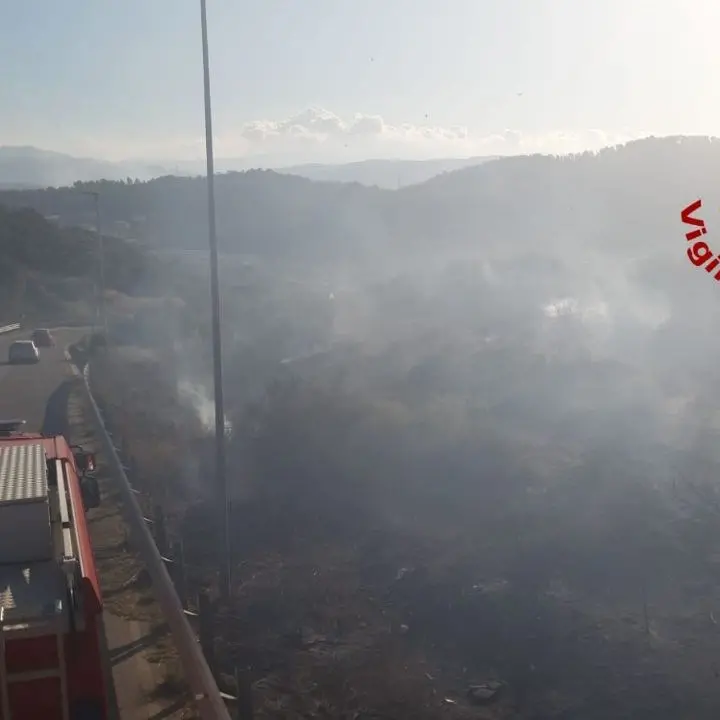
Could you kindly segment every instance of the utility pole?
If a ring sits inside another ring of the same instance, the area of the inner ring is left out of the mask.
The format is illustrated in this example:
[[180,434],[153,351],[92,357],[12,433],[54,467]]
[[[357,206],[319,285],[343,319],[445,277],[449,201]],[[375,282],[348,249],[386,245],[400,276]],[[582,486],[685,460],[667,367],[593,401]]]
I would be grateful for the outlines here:
[[96,191],[81,191],[86,195],[94,197],[95,222],[97,239],[97,250],[99,258],[98,262],[99,266],[100,282],[99,296],[96,300],[97,304],[96,311],[99,320],[98,324],[103,328],[106,339],[108,330],[107,323],[107,318],[105,304],[105,289],[106,291],[105,278],[104,243],[101,227],[100,202],[100,193]]
[[204,99],[205,121],[208,201],[208,217],[211,287],[214,386],[215,420],[215,458],[216,492],[220,538],[220,594],[223,601],[230,597],[231,583],[231,556],[229,526],[229,502],[226,477],[225,433],[226,433],[223,390],[220,292],[219,288],[216,222],[214,183],[214,164],[210,80],[206,4],[206,0],[200,0],[204,83]]

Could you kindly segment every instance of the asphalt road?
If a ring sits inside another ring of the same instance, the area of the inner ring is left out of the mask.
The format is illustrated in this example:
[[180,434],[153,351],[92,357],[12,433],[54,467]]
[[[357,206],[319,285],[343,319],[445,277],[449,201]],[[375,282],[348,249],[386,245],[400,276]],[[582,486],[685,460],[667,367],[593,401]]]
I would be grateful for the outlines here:
[[27,421],[26,430],[33,432],[63,433],[65,419],[58,405],[59,395],[64,392],[64,381],[71,376],[64,355],[64,350],[67,345],[79,339],[83,334],[83,330],[73,329],[61,329],[53,332],[57,342],[55,348],[40,348],[41,359],[38,365],[9,365],[7,361],[9,345],[17,339],[29,339],[30,331],[19,331],[0,335],[0,419],[20,418]]

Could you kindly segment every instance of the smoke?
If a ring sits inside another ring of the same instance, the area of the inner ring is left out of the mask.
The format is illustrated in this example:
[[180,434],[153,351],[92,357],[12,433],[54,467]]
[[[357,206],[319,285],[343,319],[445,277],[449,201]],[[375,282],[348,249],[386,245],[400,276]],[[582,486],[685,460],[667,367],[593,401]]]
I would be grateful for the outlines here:
[[215,419],[215,404],[204,386],[186,379],[183,379],[178,382],[177,389],[180,398],[190,405],[194,410],[203,428],[209,432],[214,429]]
[[[674,200],[659,181],[655,190],[642,190],[635,167],[658,164],[652,177],[664,178],[654,147],[646,158],[614,151],[563,162],[545,158],[524,158],[456,173],[392,195],[350,190],[340,201],[321,206],[321,216],[333,222],[293,226],[286,242],[293,258],[260,257],[251,268],[227,255],[222,266],[227,412],[234,418],[279,376],[308,374],[320,382],[344,381],[360,392],[399,397],[409,406],[438,402],[481,406],[488,416],[501,415],[495,426],[512,435],[514,424],[530,425],[552,443],[567,433],[589,448],[597,442],[593,434],[624,427],[624,440],[676,442],[671,436],[694,410],[692,402],[712,380],[712,358],[720,349],[710,329],[717,305],[717,287],[684,259],[683,237],[663,225]],[[209,433],[215,424],[206,357],[203,362],[182,361],[178,390]],[[324,247],[332,248],[332,258],[318,260]]]

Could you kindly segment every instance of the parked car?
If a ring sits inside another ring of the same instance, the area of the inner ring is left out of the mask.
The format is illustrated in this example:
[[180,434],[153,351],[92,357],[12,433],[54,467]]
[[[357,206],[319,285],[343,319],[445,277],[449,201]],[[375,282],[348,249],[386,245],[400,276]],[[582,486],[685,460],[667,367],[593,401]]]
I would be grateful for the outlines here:
[[38,328],[33,331],[31,338],[36,347],[51,347],[55,345],[55,341],[50,331],[45,328]]
[[9,364],[38,363],[40,358],[39,352],[35,344],[32,340],[19,340],[14,342],[10,345],[8,358]]

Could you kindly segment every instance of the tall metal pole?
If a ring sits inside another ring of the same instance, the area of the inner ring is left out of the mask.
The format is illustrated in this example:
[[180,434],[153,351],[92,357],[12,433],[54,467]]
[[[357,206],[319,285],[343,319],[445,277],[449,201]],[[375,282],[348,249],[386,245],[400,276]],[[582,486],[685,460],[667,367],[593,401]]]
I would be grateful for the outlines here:
[[108,328],[107,323],[106,300],[105,264],[104,251],[104,238],[102,233],[100,207],[100,193],[94,193],[96,222],[96,230],[98,238],[99,265],[100,267],[100,304],[101,320],[105,336],[107,339]]
[[204,96],[207,172],[209,244],[210,252],[214,385],[215,415],[215,462],[216,488],[221,542],[220,547],[220,595],[225,600],[230,597],[231,575],[229,520],[229,505],[226,476],[225,441],[225,420],[223,388],[221,329],[216,224],[214,185],[214,164],[207,21],[205,0],[200,0],[201,12],[202,42],[204,81]]

